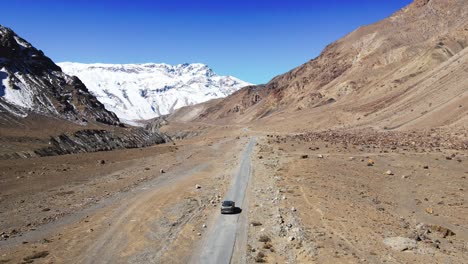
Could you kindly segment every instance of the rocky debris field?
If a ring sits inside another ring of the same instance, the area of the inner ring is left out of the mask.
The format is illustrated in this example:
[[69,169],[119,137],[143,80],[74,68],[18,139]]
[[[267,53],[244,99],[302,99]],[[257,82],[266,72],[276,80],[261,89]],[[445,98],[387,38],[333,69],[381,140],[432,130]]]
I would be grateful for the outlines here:
[[250,207],[249,252],[250,262],[287,263],[327,263],[331,262],[362,263],[445,263],[464,263],[468,257],[468,235],[466,223],[468,216],[466,188],[468,173],[467,167],[468,155],[465,145],[455,138],[445,138],[423,133],[359,133],[328,131],[321,133],[311,133],[288,136],[267,135],[259,144],[251,192],[253,197]]
[[396,149],[416,151],[416,152],[435,151],[439,152],[443,149],[463,150],[468,150],[468,132],[460,132],[451,133],[438,129],[431,129],[427,131],[414,131],[410,132],[392,131],[377,131],[369,129],[351,130],[333,130],[318,132],[311,132],[303,133],[298,135],[282,137],[276,140],[286,140],[286,138],[290,138],[308,142],[319,141],[329,142],[332,144],[342,144],[345,149],[351,146],[360,146],[360,150],[371,147],[396,150]]

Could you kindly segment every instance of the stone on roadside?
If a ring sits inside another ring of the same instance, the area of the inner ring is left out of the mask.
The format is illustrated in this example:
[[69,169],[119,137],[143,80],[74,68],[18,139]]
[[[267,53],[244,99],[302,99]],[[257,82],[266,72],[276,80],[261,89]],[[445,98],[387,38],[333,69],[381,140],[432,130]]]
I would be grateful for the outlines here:
[[415,249],[417,247],[417,243],[416,240],[404,237],[392,237],[388,238],[385,238],[383,242],[385,242],[383,243],[396,251],[402,251]]
[[160,173],[162,174],[166,172],[162,169],[160,169]]
[[318,154],[317,156],[318,158],[322,158],[325,157],[321,154]]

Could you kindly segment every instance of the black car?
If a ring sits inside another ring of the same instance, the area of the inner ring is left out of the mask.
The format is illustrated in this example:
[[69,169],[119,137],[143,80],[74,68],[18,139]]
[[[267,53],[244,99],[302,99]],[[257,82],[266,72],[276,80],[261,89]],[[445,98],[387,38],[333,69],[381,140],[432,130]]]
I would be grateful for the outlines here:
[[221,214],[230,214],[235,213],[235,202],[227,200],[225,202],[224,200],[221,206]]

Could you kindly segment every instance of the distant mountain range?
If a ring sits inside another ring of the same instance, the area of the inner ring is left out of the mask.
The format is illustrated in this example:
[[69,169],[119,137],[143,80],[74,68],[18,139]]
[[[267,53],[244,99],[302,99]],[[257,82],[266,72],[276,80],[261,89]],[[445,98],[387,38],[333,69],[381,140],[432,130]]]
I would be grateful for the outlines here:
[[176,109],[229,95],[243,87],[251,84],[231,76],[218,76],[207,65],[196,63],[174,65],[149,63],[145,64],[89,64],[65,62],[58,64],[65,73],[79,77],[98,100],[105,105],[106,109],[113,112],[124,122],[130,122],[134,120],[140,120],[151,119],[163,115],[171,113]]

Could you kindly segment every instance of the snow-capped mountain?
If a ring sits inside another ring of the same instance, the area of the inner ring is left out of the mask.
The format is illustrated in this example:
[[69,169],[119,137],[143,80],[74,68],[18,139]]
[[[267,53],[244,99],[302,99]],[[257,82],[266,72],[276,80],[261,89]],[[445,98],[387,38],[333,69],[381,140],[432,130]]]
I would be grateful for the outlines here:
[[241,88],[251,84],[231,76],[218,76],[206,65],[200,63],[172,65],[151,63],[143,64],[89,64],[65,62],[58,64],[66,74],[78,76],[93,94],[104,104],[107,109],[115,113],[124,122],[148,119],[167,114],[178,108],[207,101],[213,99],[227,96]]
[[14,118],[24,118],[33,113],[48,116],[63,118],[78,123],[86,124],[88,120],[94,120],[103,123],[116,125],[120,124],[116,115],[106,110],[102,104],[93,96],[78,78],[69,76],[62,72],[60,68],[41,51],[37,49],[10,29],[0,25],[0,124],[11,123]]

